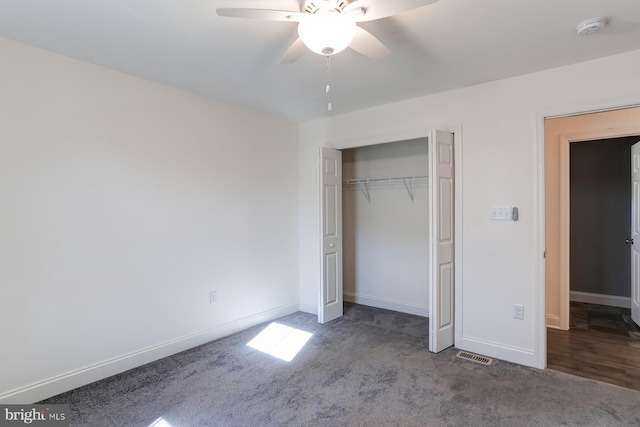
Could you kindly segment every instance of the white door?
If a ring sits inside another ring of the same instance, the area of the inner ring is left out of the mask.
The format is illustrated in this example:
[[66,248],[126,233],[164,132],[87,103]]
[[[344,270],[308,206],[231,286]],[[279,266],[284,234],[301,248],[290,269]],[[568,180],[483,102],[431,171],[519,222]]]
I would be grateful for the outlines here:
[[629,241],[631,248],[631,314],[632,319],[636,324],[640,324],[640,141],[632,146],[632,185],[631,240]]
[[454,345],[454,167],[453,134],[438,130],[432,130],[429,135],[430,187],[429,201],[430,221],[430,288],[429,351],[434,352],[439,352]]
[[321,289],[319,297],[318,319],[319,323],[326,323],[343,315],[343,284],[342,249],[342,152],[322,146],[320,157],[321,215]]

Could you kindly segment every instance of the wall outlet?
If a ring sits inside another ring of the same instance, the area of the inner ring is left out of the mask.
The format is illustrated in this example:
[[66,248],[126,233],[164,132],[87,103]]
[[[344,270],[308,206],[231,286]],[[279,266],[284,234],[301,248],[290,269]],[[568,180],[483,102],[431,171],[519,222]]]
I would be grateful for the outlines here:
[[210,294],[210,304],[212,304],[216,302],[217,300],[217,291],[211,291]]
[[516,319],[520,319],[521,321],[524,317],[524,306],[519,304],[514,304],[513,307],[513,317]]

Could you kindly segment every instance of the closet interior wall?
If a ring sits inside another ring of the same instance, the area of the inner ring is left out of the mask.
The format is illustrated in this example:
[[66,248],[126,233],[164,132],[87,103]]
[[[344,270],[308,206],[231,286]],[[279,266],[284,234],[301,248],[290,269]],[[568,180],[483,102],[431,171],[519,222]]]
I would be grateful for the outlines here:
[[429,317],[429,279],[428,144],[427,137],[412,140],[389,143],[343,150],[343,281],[345,301]]

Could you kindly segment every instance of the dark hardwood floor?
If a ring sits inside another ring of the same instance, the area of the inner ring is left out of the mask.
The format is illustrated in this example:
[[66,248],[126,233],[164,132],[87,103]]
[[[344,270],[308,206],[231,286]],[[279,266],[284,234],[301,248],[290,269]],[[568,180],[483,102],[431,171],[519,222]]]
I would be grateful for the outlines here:
[[564,331],[548,328],[547,333],[547,368],[589,378],[633,389],[640,390],[640,328],[631,321],[629,310],[625,309],[581,303],[571,302],[570,330]]

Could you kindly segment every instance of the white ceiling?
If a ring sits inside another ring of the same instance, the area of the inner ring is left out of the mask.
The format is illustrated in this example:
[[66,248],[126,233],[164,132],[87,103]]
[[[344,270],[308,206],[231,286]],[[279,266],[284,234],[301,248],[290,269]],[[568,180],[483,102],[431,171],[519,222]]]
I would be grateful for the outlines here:
[[[633,50],[640,49],[640,0],[444,0],[397,16],[359,24],[376,36],[392,50],[391,55],[380,61],[373,61],[349,49],[332,57],[332,112],[328,112],[325,92],[325,58],[310,52],[293,64],[280,64],[278,60],[297,35],[295,23],[219,17],[214,10],[219,7],[237,7],[298,10],[298,0],[1,0],[0,5],[0,36],[221,100],[272,113],[294,121],[303,121],[583,61]],[[606,17],[611,21],[604,31],[592,37],[578,37],[575,28],[578,23],[594,17]]]

